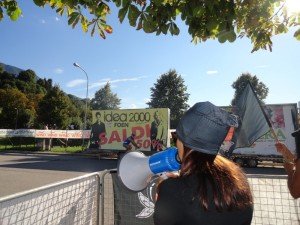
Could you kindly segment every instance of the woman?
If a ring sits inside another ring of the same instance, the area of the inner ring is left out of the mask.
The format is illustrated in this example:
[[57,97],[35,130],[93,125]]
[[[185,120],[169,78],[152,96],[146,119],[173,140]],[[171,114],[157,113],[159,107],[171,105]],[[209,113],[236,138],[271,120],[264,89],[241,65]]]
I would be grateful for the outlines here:
[[232,162],[217,154],[220,147],[230,127],[237,125],[235,117],[208,102],[194,104],[192,108],[187,111],[181,120],[176,130],[177,138],[176,143],[182,164],[179,177],[166,179],[158,186],[158,192],[157,201],[155,205],[154,222],[157,225],[190,225],[207,224],[211,225],[218,224],[228,224],[232,225],[241,224],[251,224],[253,209],[252,197],[249,185],[245,176],[239,167]]

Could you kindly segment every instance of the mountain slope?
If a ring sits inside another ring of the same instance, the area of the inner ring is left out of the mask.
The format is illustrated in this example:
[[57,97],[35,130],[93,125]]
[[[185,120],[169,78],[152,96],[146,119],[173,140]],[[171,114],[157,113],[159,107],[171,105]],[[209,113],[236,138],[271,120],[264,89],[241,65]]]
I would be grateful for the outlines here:
[[17,67],[8,65],[0,62],[0,67],[2,67],[4,71],[8,72],[9,73],[14,74],[16,76],[22,71],[24,70]]

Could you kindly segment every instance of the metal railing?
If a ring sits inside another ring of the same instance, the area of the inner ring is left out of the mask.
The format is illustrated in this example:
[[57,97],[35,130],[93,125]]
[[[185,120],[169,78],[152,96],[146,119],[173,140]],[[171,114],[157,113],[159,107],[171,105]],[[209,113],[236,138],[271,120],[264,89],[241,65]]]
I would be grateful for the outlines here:
[[73,224],[99,224],[99,215],[100,177],[98,173],[94,173],[42,187],[25,192],[0,199],[0,224],[3,225],[31,224],[45,225],[46,224]]
[[[65,224],[76,225],[87,224],[112,225],[123,224],[121,225],[153,224],[154,201],[153,192],[154,188],[150,185],[145,191],[136,193],[131,192],[122,186],[118,180],[115,170],[106,170],[99,173],[94,173],[35,189],[25,192],[0,199],[0,225],[30,224]],[[247,175],[254,198],[254,212],[252,224],[259,225],[275,224],[290,225],[300,225],[300,201],[292,198],[287,187],[287,180],[286,176],[254,175]]]

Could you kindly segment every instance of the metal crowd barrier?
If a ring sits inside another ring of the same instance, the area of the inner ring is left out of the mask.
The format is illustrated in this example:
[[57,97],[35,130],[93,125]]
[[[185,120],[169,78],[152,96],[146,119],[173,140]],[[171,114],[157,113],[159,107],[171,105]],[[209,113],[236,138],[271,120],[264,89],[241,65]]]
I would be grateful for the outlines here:
[[[0,225],[36,224],[59,225],[65,224],[76,225],[86,224],[109,225],[153,225],[154,202],[155,188],[154,183],[148,186],[146,190],[137,193],[131,192],[122,186],[117,177],[116,170],[107,170],[100,173],[94,173],[35,189],[15,195],[0,199]],[[289,193],[287,186],[287,176],[253,175],[248,175],[249,182],[254,196],[254,213],[252,223],[254,225],[300,225],[300,201],[292,198]]]
[[99,215],[100,177],[98,173],[94,173],[42,187],[18,194],[9,196],[5,198],[0,199],[0,225],[17,225],[21,224],[36,225],[48,225],[52,224],[59,225],[67,224],[72,225],[91,224],[89,225],[99,224]]
[[[257,175],[248,175],[248,180],[250,184],[254,199],[254,212],[252,221],[252,225],[300,225],[300,199],[296,200],[291,197],[287,185],[287,176]],[[143,193],[132,194],[117,182],[112,182],[114,176],[116,176],[115,171],[106,171],[102,177],[104,190],[110,194],[102,196],[104,207],[102,207],[102,215],[104,215],[101,225],[151,225],[154,223],[151,220],[154,210],[153,189],[149,188]],[[121,189],[124,194],[120,194]]]
[[254,213],[252,221],[252,224],[267,225],[300,225],[300,199],[296,200],[292,198],[289,192],[287,185],[287,176],[257,175],[248,175],[248,179],[251,187],[254,198]]

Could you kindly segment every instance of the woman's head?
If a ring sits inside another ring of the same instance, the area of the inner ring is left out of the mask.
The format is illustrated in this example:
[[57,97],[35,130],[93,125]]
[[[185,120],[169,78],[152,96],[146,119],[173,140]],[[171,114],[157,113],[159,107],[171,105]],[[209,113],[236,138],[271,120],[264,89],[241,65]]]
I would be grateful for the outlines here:
[[183,144],[185,146],[197,151],[216,156],[231,126],[236,127],[238,126],[237,120],[235,116],[209,102],[201,102],[197,103],[186,112],[181,119],[176,129],[177,136]]

